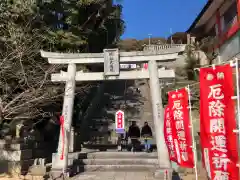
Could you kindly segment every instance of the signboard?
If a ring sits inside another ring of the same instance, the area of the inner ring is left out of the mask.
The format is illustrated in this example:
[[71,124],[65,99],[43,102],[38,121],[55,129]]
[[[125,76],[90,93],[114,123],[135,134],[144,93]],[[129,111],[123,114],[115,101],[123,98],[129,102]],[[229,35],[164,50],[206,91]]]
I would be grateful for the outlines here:
[[104,49],[104,74],[107,76],[118,76],[120,72],[119,67],[119,53],[118,49]]
[[137,67],[137,65],[135,64],[120,64],[120,69],[136,69]]
[[125,125],[125,123],[124,112],[120,110],[118,110],[115,114],[115,118],[116,132],[119,133],[124,133]]

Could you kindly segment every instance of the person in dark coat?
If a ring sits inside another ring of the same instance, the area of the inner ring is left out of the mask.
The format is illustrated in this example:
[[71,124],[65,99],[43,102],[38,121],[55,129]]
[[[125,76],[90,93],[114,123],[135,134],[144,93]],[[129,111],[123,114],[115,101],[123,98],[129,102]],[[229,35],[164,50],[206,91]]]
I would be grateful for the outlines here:
[[137,126],[135,121],[133,121],[131,126],[129,127],[128,134],[128,138],[129,136],[131,140],[132,150],[132,151],[136,151],[137,150],[137,146],[139,141],[138,139],[140,138],[140,128]]
[[152,133],[151,127],[149,126],[147,122],[145,122],[144,125],[141,130],[141,136],[144,140],[145,151],[148,152],[150,152],[151,145]]

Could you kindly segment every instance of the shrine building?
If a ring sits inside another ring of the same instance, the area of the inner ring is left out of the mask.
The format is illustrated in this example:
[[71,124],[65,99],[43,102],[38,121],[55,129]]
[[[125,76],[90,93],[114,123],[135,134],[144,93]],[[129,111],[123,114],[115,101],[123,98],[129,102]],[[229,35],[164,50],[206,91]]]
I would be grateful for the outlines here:
[[204,39],[211,39],[211,43],[208,42],[208,50],[217,54],[221,62],[227,61],[232,59],[235,57],[240,57],[240,0],[209,0],[203,8],[190,27],[186,32],[194,36],[195,36],[197,41],[200,41]]

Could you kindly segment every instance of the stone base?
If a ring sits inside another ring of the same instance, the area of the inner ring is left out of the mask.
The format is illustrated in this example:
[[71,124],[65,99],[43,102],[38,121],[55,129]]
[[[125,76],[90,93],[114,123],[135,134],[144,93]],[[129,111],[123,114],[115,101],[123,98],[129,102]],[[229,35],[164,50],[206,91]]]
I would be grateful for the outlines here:
[[58,170],[63,168],[64,164],[64,160],[60,160],[58,154],[57,153],[53,153],[52,156],[52,168],[57,170],[58,172]]
[[33,164],[34,160],[16,161],[18,162],[6,161],[0,160],[0,173],[5,173],[13,175],[24,175],[28,173],[29,167]]
[[165,180],[171,180],[172,178],[172,174],[173,170],[171,169],[157,169],[155,172],[154,177],[158,179]]
[[30,167],[29,170],[29,174],[31,174],[33,176],[45,176],[47,171],[47,170],[46,166],[42,165],[44,166],[40,165],[34,165]]
[[62,173],[64,172],[60,169],[52,169],[50,173],[49,172],[49,177],[50,179],[59,180],[65,180],[69,178],[69,173],[68,172],[66,173]]

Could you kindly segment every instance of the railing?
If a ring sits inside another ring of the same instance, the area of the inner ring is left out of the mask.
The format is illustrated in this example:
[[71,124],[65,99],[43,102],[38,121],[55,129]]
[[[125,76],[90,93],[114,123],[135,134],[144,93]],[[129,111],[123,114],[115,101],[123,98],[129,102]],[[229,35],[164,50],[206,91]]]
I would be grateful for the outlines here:
[[185,45],[183,44],[162,44],[160,45],[146,45],[143,50],[144,51],[158,51],[172,49],[178,49],[178,48],[182,50],[183,49],[184,51]]

